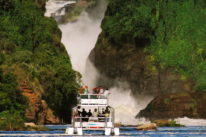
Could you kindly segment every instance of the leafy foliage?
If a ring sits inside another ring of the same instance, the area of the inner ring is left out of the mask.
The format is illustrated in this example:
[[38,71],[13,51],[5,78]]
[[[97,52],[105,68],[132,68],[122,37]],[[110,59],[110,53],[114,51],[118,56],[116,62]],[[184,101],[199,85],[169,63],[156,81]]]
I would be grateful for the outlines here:
[[124,42],[134,43],[138,49],[138,47],[145,47],[145,51],[149,54],[154,58],[153,62],[159,66],[174,68],[174,70],[180,74],[187,79],[193,80],[196,84],[195,90],[206,91],[206,45],[205,47],[206,41],[205,42],[206,32],[206,2],[203,0],[157,0],[126,0],[128,1],[120,0],[109,0],[108,10],[102,25],[103,31],[105,36],[109,38],[111,42],[115,42],[114,46],[115,45],[123,45]]
[[139,46],[144,45],[150,42],[150,40],[153,35],[155,27],[155,17],[153,11],[154,7],[153,6],[154,0],[153,0],[149,3],[144,0],[136,0],[138,1],[132,0],[126,0],[128,1],[120,0],[109,0],[109,4],[107,12],[102,25],[104,32],[111,40],[118,44],[122,44],[117,42],[120,40],[121,41],[140,43]]
[[0,123],[0,129],[13,131],[14,130],[25,130],[24,122],[25,122],[23,118],[21,117],[24,116],[17,111],[10,112],[8,111],[3,111],[5,112],[1,112],[0,115],[1,118]]
[[[27,103],[26,99],[22,96],[20,91],[17,88],[16,78],[12,73],[8,73],[4,74],[3,73],[2,69],[0,69],[0,129],[13,130],[21,129],[24,128],[24,113],[27,106],[24,104],[28,104]],[[1,64],[2,64],[4,60],[4,57],[1,53]]]
[[[22,68],[29,77],[29,81],[38,80],[44,90],[43,98],[47,101],[49,105],[59,117],[67,122],[70,120],[70,114],[71,108],[76,102],[76,92],[79,86],[76,80],[76,73],[73,69],[69,58],[66,52],[64,47],[60,41],[61,37],[61,33],[57,26],[56,22],[52,18],[48,18],[44,17],[43,13],[42,8],[36,0],[25,1],[23,0],[1,0],[0,3],[0,51],[3,56],[6,57],[4,63],[1,65],[5,68],[15,67],[17,66]],[[2,91],[8,89],[14,92],[11,86],[5,84],[1,86]],[[7,103],[8,100],[13,100],[13,98],[11,99],[2,93],[0,96],[0,98],[5,98],[4,103]],[[13,78],[10,74],[6,74],[4,78],[8,77],[8,80]],[[9,105],[17,108],[11,101]],[[21,77],[18,74],[17,77]],[[1,63],[1,57],[0,60]]]

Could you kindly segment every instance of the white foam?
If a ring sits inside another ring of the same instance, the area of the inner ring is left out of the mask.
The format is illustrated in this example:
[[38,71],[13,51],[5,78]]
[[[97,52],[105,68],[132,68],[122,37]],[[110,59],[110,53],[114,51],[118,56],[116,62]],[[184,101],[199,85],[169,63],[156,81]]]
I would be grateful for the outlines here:
[[109,104],[113,107],[115,108],[115,122],[120,123],[121,123],[124,125],[138,125],[147,123],[151,123],[150,122],[143,118],[139,119],[136,119],[135,117],[140,110],[145,108],[147,104],[151,101],[152,97],[148,97],[140,96],[135,97],[131,94],[131,90],[126,88],[123,87],[125,87],[125,83],[120,83],[117,85],[121,85],[123,86],[114,87],[110,89],[111,93],[109,97]]
[[175,119],[176,122],[183,125],[188,126],[206,126],[206,119],[193,119],[186,117],[182,118],[179,118]]
[[60,16],[65,15],[65,11],[64,6],[66,6],[66,5],[75,3],[77,1],[70,1],[56,0],[50,0],[46,2],[46,9],[45,16],[50,17],[51,17],[51,15],[55,13],[55,14]]

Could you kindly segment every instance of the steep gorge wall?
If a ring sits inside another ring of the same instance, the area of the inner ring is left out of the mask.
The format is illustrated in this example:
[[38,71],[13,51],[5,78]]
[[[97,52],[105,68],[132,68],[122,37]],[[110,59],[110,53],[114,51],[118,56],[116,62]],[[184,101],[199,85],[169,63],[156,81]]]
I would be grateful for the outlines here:
[[139,117],[143,117],[148,118],[151,120],[162,119],[175,118],[179,118],[188,117],[198,119],[206,119],[206,115],[205,117],[206,111],[205,105],[206,98],[206,94],[204,93],[199,93],[182,93],[176,94],[178,93],[168,94],[161,94],[163,95],[157,97],[143,110],[136,116]]
[[[187,1],[170,1],[140,0],[136,1],[110,0],[107,11],[101,26],[103,30],[99,37],[95,47],[90,54],[89,58],[94,64],[100,73],[99,81],[98,84],[109,87],[114,86],[118,82],[127,82],[132,90],[133,93],[137,95],[140,94],[157,96],[146,108],[139,113],[141,117],[153,118],[153,114],[159,118],[170,118],[186,116],[194,118],[203,118],[204,111],[200,111],[199,107],[204,106],[204,98],[198,103],[192,104],[192,101],[198,101],[198,97],[196,96],[202,96],[196,91],[201,91],[202,92],[206,90],[206,79],[202,76],[206,76],[206,53],[204,37],[206,36],[205,28],[206,2],[202,0],[195,1],[191,0]],[[166,105],[161,106],[161,105],[166,98]],[[173,92],[175,97],[176,101],[173,102]],[[167,104],[167,97],[171,102]],[[179,104],[183,104],[180,106],[176,106]],[[197,98],[192,98],[193,95]],[[185,95],[181,96],[183,92]]]
[[102,76],[99,80],[99,84],[102,84],[106,86],[114,86],[117,81],[124,82],[128,82],[128,83],[134,94],[157,95],[163,93],[172,93],[184,91],[192,91],[192,83],[186,81],[182,81],[179,75],[173,72],[172,69],[166,68],[168,69],[162,69],[159,67],[153,67],[155,66],[150,60],[150,56],[144,52],[144,48],[140,48],[136,47],[134,43],[125,43],[123,42],[121,47],[110,42],[108,38],[102,33],[99,37],[98,41],[95,47],[92,51],[90,55],[90,60],[94,63],[96,68],[98,69]]
[[[73,69],[68,55],[63,44],[61,42],[61,32],[53,18],[44,17],[45,4],[46,0],[34,0],[30,1],[14,0],[2,0],[0,4],[0,56],[1,64],[0,68],[3,73],[15,75],[16,78],[13,78],[17,84],[9,83],[11,85],[6,85],[1,85],[1,89],[5,89],[5,91],[1,91],[1,102],[8,97],[3,96],[4,92],[13,92],[12,87],[26,97],[26,101],[21,103],[26,106],[26,110],[20,106],[22,110],[11,107],[4,109],[1,105],[1,109],[0,113],[8,112],[12,115],[17,112],[21,114],[25,111],[25,116],[26,121],[41,124],[56,124],[62,121],[66,122],[70,122],[71,109],[76,103],[76,96],[79,85],[77,82],[77,74]],[[13,103],[5,102],[14,106],[19,102],[14,99]],[[22,120],[24,116],[21,116]]]
[[[97,44],[91,53],[89,57],[101,73],[112,79],[129,82],[133,91],[145,93],[171,92],[194,91],[204,91],[206,82],[202,75],[206,74],[205,71],[205,47],[203,46],[204,40],[203,38],[206,34],[203,28],[197,26],[203,25],[206,20],[204,18],[205,14],[205,2],[201,0],[196,2],[192,1],[154,1],[144,0],[133,1],[111,0],[108,6],[107,11],[101,26],[103,30],[99,37]],[[190,30],[194,30],[192,34]]]

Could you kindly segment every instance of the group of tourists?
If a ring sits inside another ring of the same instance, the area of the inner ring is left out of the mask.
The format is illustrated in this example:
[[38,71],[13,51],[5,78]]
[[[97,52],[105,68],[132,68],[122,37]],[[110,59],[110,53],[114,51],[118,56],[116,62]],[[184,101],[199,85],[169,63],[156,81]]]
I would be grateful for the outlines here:
[[110,110],[109,108],[111,107],[107,106],[106,109],[102,108],[102,110],[98,110],[96,107],[92,113],[90,108],[88,111],[88,113],[83,107],[81,111],[81,107],[79,105],[74,112],[74,117],[78,117],[77,118],[81,117],[83,122],[94,121],[104,121],[106,117],[106,121],[110,115]]
[[107,97],[110,93],[109,89],[108,88],[104,88],[100,86],[94,88],[90,91],[89,92],[88,86],[84,85],[86,86],[82,86],[79,90],[79,93],[82,94],[98,94],[103,95]]

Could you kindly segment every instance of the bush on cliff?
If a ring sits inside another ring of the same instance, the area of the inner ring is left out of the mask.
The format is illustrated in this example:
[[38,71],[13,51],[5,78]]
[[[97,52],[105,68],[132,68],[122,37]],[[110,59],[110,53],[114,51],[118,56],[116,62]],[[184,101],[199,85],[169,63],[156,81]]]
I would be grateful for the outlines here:
[[[20,92],[17,88],[16,76],[11,73],[9,73],[3,74],[3,72],[1,68],[0,69],[0,130],[20,130],[24,128],[24,113],[27,106],[27,102],[25,98],[21,95],[21,90]],[[4,61],[4,57],[1,53],[0,55],[0,63],[1,65]]]
[[8,111],[3,111],[5,112],[1,112],[0,115],[0,130],[7,130],[11,131],[18,130],[25,130],[24,122],[25,122],[22,114],[21,114],[17,111],[12,111],[14,112]]

